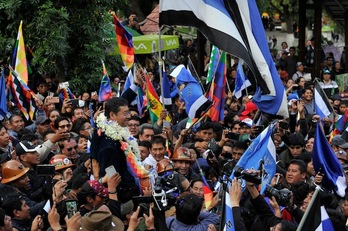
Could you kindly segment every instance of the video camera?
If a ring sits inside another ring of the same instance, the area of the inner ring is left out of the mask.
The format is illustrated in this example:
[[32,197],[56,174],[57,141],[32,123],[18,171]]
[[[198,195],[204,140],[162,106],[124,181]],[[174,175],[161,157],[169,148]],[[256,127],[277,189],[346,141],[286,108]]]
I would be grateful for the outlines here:
[[289,202],[291,195],[291,191],[285,188],[279,190],[269,185],[267,185],[264,194],[266,196],[269,198],[270,198],[273,196],[275,197],[279,205],[283,206],[287,206],[289,203]]
[[244,170],[244,168],[237,165],[237,166],[234,167],[234,176],[238,178],[241,178],[249,182],[256,184],[261,184],[262,180],[260,176],[259,177],[257,173],[248,173],[248,172]]

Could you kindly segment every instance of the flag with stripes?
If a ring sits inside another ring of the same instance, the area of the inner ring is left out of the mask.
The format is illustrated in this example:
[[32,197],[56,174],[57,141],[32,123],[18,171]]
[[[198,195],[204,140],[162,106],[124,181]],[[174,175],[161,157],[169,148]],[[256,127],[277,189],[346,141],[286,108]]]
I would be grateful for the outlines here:
[[104,62],[102,62],[103,72],[103,76],[101,81],[100,88],[98,96],[98,101],[101,102],[106,101],[110,99],[111,99],[112,95],[111,85],[109,77],[105,66]]
[[65,87],[67,88],[62,88],[60,91],[58,97],[59,95],[60,101],[62,101],[63,103],[64,99],[76,99],[76,97],[72,92],[69,87]]
[[235,83],[235,87],[234,94],[236,97],[238,99],[242,97],[242,91],[251,85],[250,81],[248,80],[245,74],[243,69],[242,60],[239,60],[237,68],[237,71]]
[[116,33],[116,36],[121,57],[124,64],[124,70],[127,71],[131,68],[134,62],[134,46],[132,40],[132,34],[129,33],[123,26],[118,19],[115,13],[113,15],[114,21],[114,25]]
[[339,196],[344,197],[345,195],[345,190],[347,186],[346,182],[346,178],[341,164],[334,153],[330,145],[327,140],[323,131],[320,125],[319,121],[316,126],[316,130],[315,132],[313,150],[312,152],[313,166],[317,174],[319,172],[323,174],[322,185],[325,188],[329,190],[335,190]]
[[318,81],[315,81],[314,97],[315,105],[315,110],[316,114],[320,116],[321,120],[322,119],[329,116],[330,114],[334,112],[332,106],[328,100],[328,99],[325,93],[318,83]]
[[28,66],[26,57],[26,53],[24,40],[23,36],[22,27],[23,21],[21,21],[20,24],[18,31],[17,38],[13,55],[13,65],[14,69],[18,74],[25,84],[28,84]]
[[195,26],[215,45],[219,48],[243,60],[250,69],[254,75],[254,79],[249,79],[257,88],[253,100],[260,110],[266,113],[288,117],[288,111],[285,90],[280,79],[270,53],[265,33],[257,6],[255,0],[236,0],[232,1],[212,0],[160,0],[160,24],[175,25]]
[[222,52],[217,66],[215,75],[214,75],[212,83],[209,90],[208,99],[212,101],[213,105],[210,110],[209,109],[208,115],[211,119],[211,120],[216,122],[221,121],[224,119],[224,110],[226,94],[225,90],[226,86],[226,52]]
[[10,71],[9,78],[8,76],[9,92],[9,97],[12,102],[19,108],[27,120],[33,120],[35,111],[36,109],[35,94],[24,82],[18,75],[15,71]]
[[163,70],[162,75],[163,80],[162,82],[163,94],[163,98],[164,102],[163,103],[168,110],[170,110],[172,105],[172,99],[170,95],[171,94],[170,87],[169,79],[167,75],[165,70]]
[[212,48],[210,59],[207,75],[206,83],[210,83],[212,81],[213,77],[215,74],[217,67],[219,59],[219,55],[220,56],[218,47],[217,47],[213,45]]

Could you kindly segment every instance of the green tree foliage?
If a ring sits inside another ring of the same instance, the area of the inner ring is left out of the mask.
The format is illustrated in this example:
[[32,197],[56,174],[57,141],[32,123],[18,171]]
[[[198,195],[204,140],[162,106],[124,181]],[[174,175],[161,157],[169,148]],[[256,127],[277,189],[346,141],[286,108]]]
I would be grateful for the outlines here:
[[24,38],[27,48],[32,52],[27,52],[30,63],[33,69],[38,71],[42,74],[56,74],[61,81],[66,80],[73,86],[73,90],[79,93],[86,90],[97,89],[99,85],[102,74],[102,69],[101,60],[105,60],[106,65],[109,75],[124,75],[121,62],[118,55],[113,55],[108,52],[113,45],[111,40],[105,39],[107,31],[105,28],[112,23],[112,16],[108,10],[117,10],[114,6],[126,6],[127,0],[31,0],[7,0],[0,2],[0,60],[8,60],[12,55],[14,42],[16,38],[20,20],[23,20],[23,30]]

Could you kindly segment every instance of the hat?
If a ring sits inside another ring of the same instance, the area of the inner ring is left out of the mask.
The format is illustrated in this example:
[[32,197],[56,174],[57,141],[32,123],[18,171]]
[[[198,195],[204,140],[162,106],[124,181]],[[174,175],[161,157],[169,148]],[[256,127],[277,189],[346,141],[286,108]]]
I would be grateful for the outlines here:
[[250,112],[258,110],[257,106],[252,102],[247,102],[249,103],[246,103],[244,111],[240,114],[245,116],[249,114]]
[[348,161],[348,157],[346,152],[342,150],[339,150],[335,152],[335,154],[339,160],[342,160],[347,163]]
[[131,200],[128,201],[128,202],[121,204],[120,212],[121,210],[121,216],[127,215],[128,214],[133,211],[134,205],[133,201]]
[[85,216],[84,215],[81,219],[81,230],[86,231],[93,231],[97,230],[102,231],[123,231],[124,229],[124,225],[122,221],[118,218],[114,216],[109,212],[108,211],[104,211],[94,210],[96,211],[92,211]]
[[24,155],[22,154],[37,152],[37,145],[33,145],[31,142],[27,141],[23,141],[19,142],[16,146],[16,152],[17,156]]
[[300,67],[298,66],[303,65],[303,63],[301,62],[297,62],[296,67]]
[[51,122],[49,118],[45,116],[40,116],[36,118],[35,123],[36,125],[40,125],[46,123],[44,122],[49,122],[50,123]]
[[74,166],[74,165],[71,161],[66,155],[60,154],[55,154],[50,160],[50,164],[55,166],[55,170],[58,171],[60,170],[69,168]]
[[331,74],[330,70],[326,69],[323,71],[323,74]]
[[332,99],[333,100],[341,100],[341,98],[339,94],[335,94],[331,97]]
[[281,79],[289,78],[288,77],[288,73],[284,70],[280,71],[280,75],[279,73]]
[[342,137],[341,139],[341,135],[337,135],[333,137],[331,143],[331,145],[337,146],[342,148],[344,149],[348,149],[348,142],[346,142]]
[[89,193],[94,194],[92,193],[97,193],[97,195],[103,198],[109,197],[108,196],[108,189],[104,187],[101,183],[95,180],[90,180],[88,181],[82,185],[80,193],[88,194]]
[[240,123],[240,125],[245,124],[249,127],[251,127],[253,124],[253,120],[249,118],[247,118],[243,119]]

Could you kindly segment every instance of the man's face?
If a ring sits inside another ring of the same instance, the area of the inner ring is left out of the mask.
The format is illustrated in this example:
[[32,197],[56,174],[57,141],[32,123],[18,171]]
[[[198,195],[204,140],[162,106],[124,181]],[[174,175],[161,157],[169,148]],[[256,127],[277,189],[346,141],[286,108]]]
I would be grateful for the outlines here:
[[303,65],[299,65],[298,67],[298,71],[303,72],[304,68],[304,66]]
[[163,159],[164,159],[165,152],[166,150],[165,145],[164,147],[162,143],[154,143],[153,145],[152,143],[151,151],[150,149],[151,153],[151,154],[157,162]]
[[25,200],[23,199],[22,198],[22,203],[21,210],[16,210],[16,218],[19,218],[19,220],[26,220],[30,219],[30,209],[28,205],[27,205]]
[[10,137],[7,130],[3,127],[0,131],[0,147],[7,147],[7,146],[10,142]]
[[232,132],[234,133],[238,133],[239,135],[240,129],[240,125],[238,124],[234,124],[234,126],[232,128]]
[[201,181],[198,181],[194,183],[192,187],[191,189],[190,187],[190,192],[193,193],[202,198],[204,197],[203,184]]
[[246,134],[250,134],[251,132],[251,128],[245,124],[244,123],[240,125],[239,135],[240,134],[241,135]]
[[127,127],[128,122],[130,117],[130,114],[128,106],[120,106],[119,109],[118,113],[113,116],[112,115],[112,119],[116,121],[121,127]]
[[12,182],[11,181],[11,185],[17,188],[22,188],[29,189],[30,187],[30,180],[28,176],[26,175],[28,174],[25,174],[16,180]]
[[39,156],[38,152],[29,152],[31,153],[27,153],[20,156],[20,160],[25,163],[25,165],[29,167],[33,167],[39,164],[40,164],[40,154]]
[[47,84],[46,83],[44,83],[40,84],[37,88],[37,90],[40,94],[44,94],[48,91]]
[[128,123],[128,128],[130,132],[133,136],[137,136],[139,134],[139,130],[140,122],[136,120],[130,120]]
[[63,142],[64,148],[61,150],[62,154],[63,154],[72,159],[76,159],[78,157],[77,150],[78,147],[76,142],[75,139],[72,139],[68,140],[64,140]]
[[214,134],[214,132],[212,128],[211,129],[201,130],[196,133],[197,137],[203,140],[204,141],[208,142],[213,138]]
[[177,160],[178,161],[174,161],[174,167],[178,173],[182,174],[183,175],[189,174],[188,173],[191,165],[189,161]]
[[299,145],[291,145],[289,146],[290,154],[295,158],[299,157],[302,153],[303,149],[303,147]]
[[10,121],[11,125],[13,131],[18,132],[20,129],[24,128],[24,124],[25,125],[23,120],[21,116],[19,116],[15,115],[17,116],[13,116]]
[[78,119],[79,118],[86,118],[86,116],[83,109],[81,108],[76,109],[74,111],[74,116],[73,114],[74,121]]
[[148,140],[146,141],[151,141],[151,140],[154,135],[154,130],[152,129],[144,129],[143,134],[139,135],[139,140],[141,141]]
[[235,147],[233,147],[232,150],[232,158],[237,161],[240,159],[243,154],[245,150]]
[[287,171],[286,176],[286,180],[288,184],[292,184],[306,180],[305,179],[305,173],[301,173],[300,171],[300,167],[296,164],[290,164]]
[[50,128],[50,122],[48,121],[45,122],[41,124],[38,124],[36,128],[38,133],[41,135]]
[[305,94],[303,95],[305,100],[310,101],[313,99],[313,94],[311,90],[307,90],[303,93]]
[[343,204],[342,205],[343,211],[343,215],[346,217],[348,217],[348,200],[345,200]]
[[58,125],[58,131],[62,131],[66,133],[66,132],[70,132],[71,128],[72,128],[71,123],[67,120],[63,120],[59,122]]
[[149,156],[150,152],[148,148],[143,146],[139,146],[139,148],[141,160],[142,161],[144,160]]

